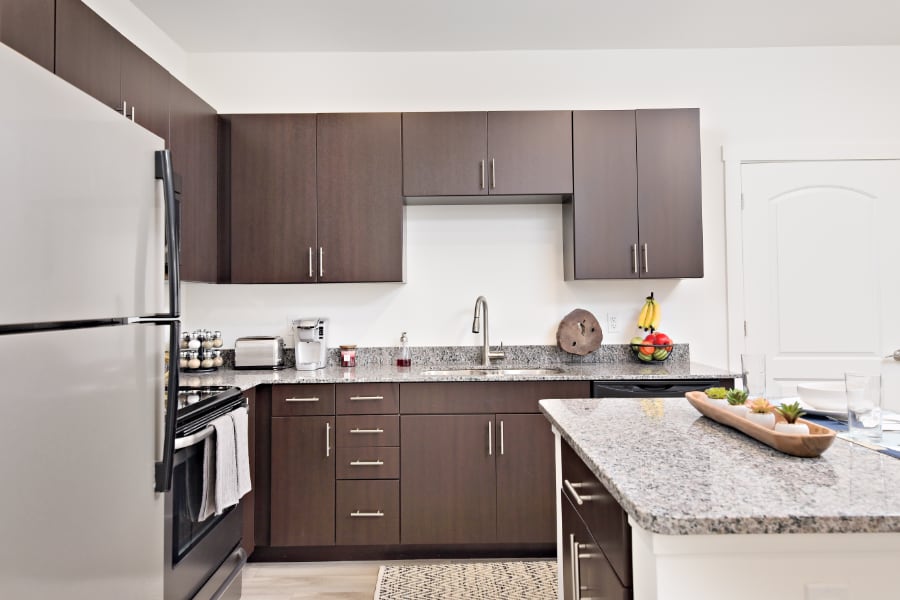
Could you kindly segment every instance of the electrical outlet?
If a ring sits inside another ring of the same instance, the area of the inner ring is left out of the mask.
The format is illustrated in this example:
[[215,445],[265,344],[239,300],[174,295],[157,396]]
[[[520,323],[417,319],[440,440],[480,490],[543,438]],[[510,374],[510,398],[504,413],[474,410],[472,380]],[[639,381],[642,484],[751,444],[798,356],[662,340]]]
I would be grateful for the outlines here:
[[620,330],[622,319],[621,321],[621,316],[617,313],[607,313],[608,330],[610,333],[617,332]]
[[849,591],[847,585],[835,584],[805,584],[805,600],[849,600]]

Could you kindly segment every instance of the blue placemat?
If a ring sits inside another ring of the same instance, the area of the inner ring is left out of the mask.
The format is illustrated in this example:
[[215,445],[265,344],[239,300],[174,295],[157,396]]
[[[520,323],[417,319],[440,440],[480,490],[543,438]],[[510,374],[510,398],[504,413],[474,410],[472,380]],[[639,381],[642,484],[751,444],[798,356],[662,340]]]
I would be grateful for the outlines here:
[[[833,430],[839,433],[844,433],[848,431],[848,426],[846,423],[840,422],[824,417],[805,415],[803,419]],[[873,449],[874,450],[891,457],[900,459],[900,451],[887,448]]]

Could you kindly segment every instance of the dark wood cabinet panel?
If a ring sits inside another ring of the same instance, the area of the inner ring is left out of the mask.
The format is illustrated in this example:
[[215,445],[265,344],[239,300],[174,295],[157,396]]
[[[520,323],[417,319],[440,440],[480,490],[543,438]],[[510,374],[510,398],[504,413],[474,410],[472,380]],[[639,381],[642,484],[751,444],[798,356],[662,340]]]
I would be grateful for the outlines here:
[[574,194],[571,203],[564,204],[564,211],[572,211],[563,217],[573,228],[567,241],[565,270],[567,279],[635,278],[639,275],[636,140],[634,111],[573,111]]
[[398,480],[367,481],[363,480],[353,481],[337,481],[336,498],[336,543],[340,545],[382,545],[399,543],[400,512],[399,485]]
[[0,41],[52,72],[54,70],[55,56],[55,0],[0,0]]
[[506,543],[552,543],[555,539],[556,525],[555,480],[554,476],[555,462],[554,440],[549,421],[541,414],[497,414],[496,422],[497,514],[497,540]]
[[272,416],[335,415],[335,384],[279,384],[272,387]]
[[248,555],[252,554],[256,544],[255,533],[256,489],[258,485],[256,477],[256,462],[257,458],[256,445],[257,438],[256,433],[256,390],[253,388],[244,392],[248,402],[248,447],[250,474],[252,490],[240,499],[242,514],[242,537],[241,544]]
[[401,395],[400,407],[403,414],[517,413],[539,413],[538,400],[546,398],[585,398],[590,396],[590,381],[520,381],[518,382],[464,382],[404,383],[400,385]]
[[333,545],[335,540],[334,520],[335,500],[335,462],[332,432],[334,425],[334,417],[272,417],[271,434],[271,546]]
[[315,257],[316,249],[316,115],[233,115],[228,117],[230,129],[230,192],[231,214],[230,241],[231,283],[299,283],[316,281]]
[[496,540],[496,494],[495,459],[492,442],[494,418],[487,415],[412,415],[401,417],[401,543],[408,544],[490,543]]
[[488,113],[488,177],[490,193],[508,195],[535,194],[572,194],[572,111],[505,111]]
[[487,177],[487,112],[431,112],[427,113],[403,113],[402,137],[403,141],[403,194],[407,196],[483,195],[488,194]]
[[55,70],[56,74],[115,110],[121,110],[121,55],[124,38],[110,25],[79,0],[57,0],[56,15]]
[[564,271],[566,279],[682,278],[703,277],[702,219],[700,166],[699,109],[654,109],[631,111],[574,111],[573,116],[573,136],[575,189],[572,199],[563,203]]
[[182,178],[182,188],[180,196],[181,276],[183,280],[215,283],[218,279],[218,240],[219,224],[218,219],[217,176],[218,128],[216,111],[192,91],[176,79],[171,78],[169,83],[170,129],[169,146],[172,154],[173,170]]
[[169,117],[170,84],[174,78],[160,65],[124,37],[121,41],[121,97],[128,107],[127,113],[135,122],[164,139],[168,143],[170,138]]
[[642,277],[703,277],[703,262],[699,110],[695,109],[636,110],[638,189],[638,210],[640,217],[640,245],[645,252]]
[[354,383],[352,384],[336,384],[335,388],[336,408],[337,414],[393,414],[399,412],[399,383]]
[[561,496],[562,550],[563,600],[578,600],[582,598],[602,598],[606,600],[632,600],[632,590],[623,586],[616,576],[603,554],[592,538],[590,532],[565,494]]
[[336,443],[338,447],[394,446],[399,446],[400,440],[400,424],[398,415],[346,415],[337,417]]
[[359,114],[317,114],[317,233],[319,249],[319,282],[403,281],[403,222],[401,120],[399,113]]

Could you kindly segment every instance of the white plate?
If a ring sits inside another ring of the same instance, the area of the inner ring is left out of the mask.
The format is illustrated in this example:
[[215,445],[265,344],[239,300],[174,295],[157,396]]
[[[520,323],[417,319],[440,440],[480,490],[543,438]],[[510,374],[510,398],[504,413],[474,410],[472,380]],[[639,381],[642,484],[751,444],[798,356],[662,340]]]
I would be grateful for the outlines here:
[[815,408],[811,406],[798,397],[791,397],[773,401],[773,404],[778,405],[786,403],[798,402],[803,411],[810,416],[817,416],[832,417],[846,420],[848,415],[846,411],[823,410]]
[[823,382],[797,385],[797,394],[805,405],[810,407],[811,410],[834,412],[834,411],[845,412],[847,403],[845,389],[843,381],[829,381]]

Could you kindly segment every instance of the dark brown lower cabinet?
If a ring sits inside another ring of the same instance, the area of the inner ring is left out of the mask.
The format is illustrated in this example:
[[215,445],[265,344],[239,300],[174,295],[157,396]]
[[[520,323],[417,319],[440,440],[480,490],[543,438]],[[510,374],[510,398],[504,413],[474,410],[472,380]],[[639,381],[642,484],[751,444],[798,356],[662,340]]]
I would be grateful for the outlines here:
[[399,543],[400,510],[399,482],[395,480],[338,480],[337,484],[335,517],[336,531],[336,541],[338,545],[383,545]]
[[493,442],[494,416],[480,415],[401,415],[401,543],[408,544],[492,543],[496,541],[496,481]]
[[564,600],[585,600],[589,598],[601,598],[605,600],[632,600],[632,590],[623,586],[568,498],[561,492],[563,542],[562,571]]
[[496,460],[497,510],[497,540],[506,543],[551,543],[555,540],[554,439],[549,422],[543,414],[497,414],[496,419],[496,432],[498,439],[498,452]]
[[250,476],[253,489],[241,498],[242,514],[242,540],[241,545],[248,554],[252,554],[256,544],[255,537],[255,526],[256,472],[256,389],[252,388],[243,392],[248,400],[248,447]]
[[271,424],[271,512],[270,539],[273,546],[333,545],[335,541],[335,464],[334,431],[335,420],[333,416],[312,416],[308,417],[273,417]]

